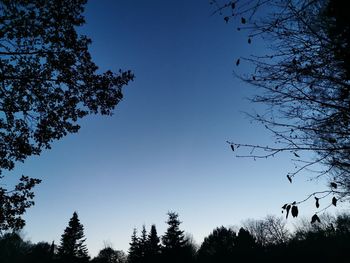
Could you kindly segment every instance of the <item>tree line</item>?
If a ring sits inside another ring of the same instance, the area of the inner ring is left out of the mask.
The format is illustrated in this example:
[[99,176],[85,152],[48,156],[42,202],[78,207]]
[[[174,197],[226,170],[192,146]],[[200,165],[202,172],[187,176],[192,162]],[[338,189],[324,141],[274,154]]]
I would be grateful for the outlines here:
[[84,233],[84,228],[75,211],[61,237],[59,246],[53,243],[41,242],[34,244],[22,239],[18,232],[10,232],[3,234],[0,238],[0,260],[4,263],[63,263],[149,263],[154,262],[187,263],[265,262],[278,262],[282,261],[289,262],[301,261],[324,262],[347,262],[350,245],[350,214],[342,214],[335,216],[324,214],[319,222],[311,223],[303,218],[299,221],[293,232],[289,231],[283,218],[275,216],[268,216],[261,220],[248,219],[239,227],[227,227],[221,226],[214,229],[204,240],[199,247],[191,237],[180,228],[181,222],[177,213],[171,212],[167,213],[168,218],[166,222],[168,226],[166,232],[160,237],[157,232],[156,225],[152,224],[148,233],[144,224],[139,234],[136,228],[133,229],[128,253],[107,246],[99,251],[98,255],[93,258],[89,256]]

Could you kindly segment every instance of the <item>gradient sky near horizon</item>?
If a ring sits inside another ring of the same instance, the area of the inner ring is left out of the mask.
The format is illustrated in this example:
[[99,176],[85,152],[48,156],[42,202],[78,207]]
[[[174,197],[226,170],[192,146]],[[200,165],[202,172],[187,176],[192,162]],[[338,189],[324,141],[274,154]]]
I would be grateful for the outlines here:
[[[59,243],[60,237],[73,212],[77,211],[85,230],[89,252],[93,257],[106,244],[112,244],[115,249],[127,251],[133,227],[140,229],[144,223],[149,230],[151,224],[155,224],[160,235],[166,230],[166,214],[169,210],[178,212],[183,223],[182,229],[192,234],[198,244],[216,227],[238,225],[244,220],[250,218],[260,219],[269,214],[281,215],[281,204],[287,201],[300,200],[308,193],[323,187],[321,182],[308,182],[306,177],[299,178],[290,185],[285,176],[293,167],[288,154],[274,159],[255,161],[248,159],[235,158],[226,141],[268,144],[272,142],[271,135],[262,127],[251,122],[242,112],[251,112],[258,107],[245,99],[256,91],[233,76],[236,58],[264,49],[255,42],[248,46],[246,34],[236,31],[233,24],[225,24],[222,16],[212,15],[213,7],[205,0],[118,0],[90,0],[85,11],[87,23],[80,31],[92,38],[91,53],[100,70],[131,69],[136,75],[135,81],[124,89],[124,99],[117,107],[112,117],[90,116],[80,122],[82,127],[78,134],[68,136],[54,144],[51,150],[44,151],[41,156],[31,158],[16,167],[14,174],[23,174],[44,180],[36,189],[35,206],[29,209],[25,216],[27,223],[23,231],[25,238],[36,242],[43,241]],[[305,204],[299,210],[306,215],[315,212]]]

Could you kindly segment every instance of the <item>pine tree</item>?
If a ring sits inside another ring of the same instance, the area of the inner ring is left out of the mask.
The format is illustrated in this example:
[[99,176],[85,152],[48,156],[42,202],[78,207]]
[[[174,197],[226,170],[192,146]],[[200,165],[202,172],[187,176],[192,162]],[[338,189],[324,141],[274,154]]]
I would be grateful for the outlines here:
[[151,229],[147,237],[147,245],[146,262],[158,262],[160,253],[161,252],[160,239],[157,234],[156,226],[153,224],[151,227]]
[[162,252],[163,262],[186,262],[187,258],[186,251],[187,246],[187,241],[184,235],[184,231],[180,230],[179,226],[182,222],[178,218],[178,214],[174,212],[168,212],[168,219],[166,223],[169,225],[166,232],[162,238],[163,247]]
[[143,262],[143,260],[146,256],[148,244],[147,239],[147,233],[145,225],[144,224],[142,228],[141,235],[139,245],[141,259]]
[[182,222],[178,220],[178,214],[174,212],[168,212],[168,218],[167,222],[166,222],[169,226],[165,234],[162,238],[163,245],[165,250],[170,250],[180,248],[184,246],[186,242],[184,234],[184,233],[185,232],[180,230],[179,226]]
[[135,227],[133,230],[133,233],[131,237],[131,241],[129,244],[130,246],[128,256],[128,263],[136,263],[140,262],[141,255],[140,254],[140,240],[137,236],[137,230]]
[[75,260],[76,261],[83,262],[88,261],[89,257],[87,248],[85,243],[86,239],[84,237],[84,228],[80,221],[76,212],[74,212],[72,217],[69,222],[68,226],[65,230],[61,237],[61,241],[60,245],[58,249],[58,256],[66,262]]
[[53,240],[50,247],[50,255],[52,259],[55,255],[56,247],[56,246]]
[[153,256],[159,254],[161,249],[160,243],[160,239],[157,234],[156,226],[153,224],[151,227],[150,234],[149,232],[148,239],[148,253]]

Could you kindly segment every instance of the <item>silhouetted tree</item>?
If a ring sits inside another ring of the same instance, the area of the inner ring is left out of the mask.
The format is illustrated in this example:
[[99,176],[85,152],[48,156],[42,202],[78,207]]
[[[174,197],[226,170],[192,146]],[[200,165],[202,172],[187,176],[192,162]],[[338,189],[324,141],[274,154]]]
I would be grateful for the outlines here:
[[243,228],[240,228],[236,239],[235,245],[238,249],[242,249],[248,251],[254,249],[256,245],[255,238],[251,235],[249,231]]
[[54,240],[51,244],[50,249],[50,253],[52,258],[53,257],[54,258],[57,251],[57,247],[54,242]]
[[189,255],[188,250],[187,241],[184,234],[184,231],[180,230],[180,224],[182,223],[179,219],[177,213],[173,212],[168,212],[168,220],[165,222],[169,225],[165,233],[162,237],[162,245],[163,243],[162,251],[162,255],[163,261],[170,262],[188,262],[192,260],[191,256]]
[[199,247],[196,243],[191,233],[185,233],[185,238],[186,242],[183,250],[184,260],[184,262],[195,262],[197,258],[197,252]]
[[310,234],[317,233],[319,234],[322,233],[322,235],[329,236],[334,234],[335,228],[334,229],[335,218],[334,216],[327,213],[323,213],[319,218],[320,218],[320,222],[317,222],[310,224],[310,220],[306,218],[300,218],[295,225],[295,229],[293,234],[292,237],[294,240],[305,240]]
[[265,231],[266,231],[265,224],[263,220],[250,219],[243,221],[243,227],[249,231],[254,237],[254,238],[258,245],[263,246],[269,243],[269,242],[266,236]]
[[261,255],[261,252],[255,241],[255,238],[251,235],[249,231],[243,228],[240,228],[238,232],[235,244],[235,253],[234,251],[236,261],[241,262],[255,262],[259,260]]
[[337,216],[334,222],[335,227],[335,231],[340,235],[345,235],[349,237],[350,237],[350,216],[347,214],[341,214]]
[[148,244],[147,233],[145,225],[143,225],[142,228],[141,235],[139,239],[139,247],[141,259],[141,261],[145,261],[146,256],[148,248]]
[[107,247],[99,251],[99,254],[90,262],[95,263],[125,263],[127,262],[127,258],[124,252],[122,251],[114,250],[114,249],[110,247]]
[[31,248],[30,252],[25,262],[36,263],[48,263],[53,262],[54,255],[52,249],[52,245],[46,242],[39,242],[39,243],[32,245]]
[[133,233],[131,237],[131,242],[128,244],[130,245],[128,253],[128,263],[137,263],[141,262],[142,254],[141,255],[140,245],[140,241],[138,237],[137,236],[137,230],[135,227],[133,230]]
[[151,229],[147,237],[147,241],[146,260],[148,262],[155,262],[159,261],[159,258],[161,251],[160,239],[157,234],[156,226],[153,224],[151,227]]
[[246,220],[243,225],[249,232],[249,233],[253,235],[256,241],[259,245],[264,246],[272,244],[279,244],[284,243],[288,241],[290,237],[290,233],[287,228],[285,220],[283,218],[271,215],[269,215],[262,220],[253,220],[255,219]]
[[[350,237],[349,233],[343,233],[337,229],[339,229],[337,223],[342,216],[333,217],[326,214],[320,217],[322,222],[311,225],[302,223],[303,225],[300,229],[299,225],[296,231],[286,248],[282,252],[285,256],[289,258],[291,262],[301,258],[305,261],[324,262],[348,262],[348,252],[350,248]],[[269,254],[276,254],[277,248],[272,248]],[[299,233],[302,229],[302,235]]]
[[[16,231],[20,229],[25,225],[25,221],[21,216],[26,210],[27,208],[31,207],[34,203],[33,199],[34,195],[32,189],[36,184],[40,183],[40,180],[27,177],[28,176],[22,176],[19,183],[15,187],[14,189],[10,191],[0,186],[0,234],[4,231],[11,230]],[[1,172],[1,166],[0,168],[0,174]]]
[[[289,152],[296,165],[296,169],[288,174],[287,178],[291,182],[296,175],[308,169],[319,171],[316,176],[329,178],[330,186],[327,190],[314,193],[307,197],[303,202],[314,196],[320,199],[332,195],[337,199],[328,200],[327,205],[336,205],[336,200],[350,198],[350,87],[349,83],[350,77],[350,17],[344,1],[328,0],[299,1],[295,0],[284,1],[274,0],[261,1],[257,0],[239,1],[229,1],[223,6],[218,5],[218,1],[214,1],[217,10],[223,13],[226,23],[237,18],[241,24],[238,28],[248,30],[248,44],[261,36],[265,39],[270,40],[271,49],[265,55],[237,59],[237,67],[243,60],[254,65],[254,71],[250,74],[239,74],[242,80],[259,88],[260,92],[252,98],[253,102],[261,103],[268,106],[265,114],[249,115],[255,120],[263,124],[276,138],[277,146],[266,146],[229,142],[234,151],[240,146],[248,152],[241,152],[238,156],[257,158],[265,158],[272,157],[282,152]],[[310,155],[304,152],[310,152],[314,155],[309,159]],[[320,164],[324,169],[319,170]],[[295,206],[301,203],[296,201]]]
[[221,226],[220,228],[216,228],[209,236],[205,238],[199,249],[197,253],[198,261],[204,263],[208,262],[213,262],[224,263],[233,261],[234,253],[234,248],[237,236],[235,232],[231,229]]
[[[89,114],[111,115],[112,111],[122,98],[122,88],[134,77],[130,71],[114,73],[110,71],[102,73],[97,73],[98,68],[92,60],[88,47],[92,40],[77,31],[77,27],[82,26],[85,22],[83,13],[86,0],[15,0],[11,1],[4,0],[0,2],[0,41],[0,172],[4,170],[12,170],[17,162],[23,162],[27,157],[40,154],[43,149],[49,149],[53,141],[58,140],[70,133],[76,133],[79,129],[78,120]],[[32,188],[41,181],[22,177],[21,182],[15,187],[14,191],[0,187],[0,230],[11,228],[17,229],[23,227],[24,222],[20,217],[28,207],[34,204],[32,200],[34,196]]]
[[180,230],[180,227],[179,227],[182,222],[178,219],[178,214],[174,212],[168,212],[168,219],[166,222],[168,225],[167,231],[165,233],[162,237],[162,242],[164,247],[164,251],[178,248],[183,247],[186,242],[184,234],[184,231]]
[[31,249],[31,245],[27,242],[23,241],[23,240],[18,233],[7,233],[0,237],[0,255],[1,263],[23,263],[27,262],[27,258],[29,254]]
[[72,217],[69,222],[67,227],[61,237],[61,242],[58,248],[58,256],[65,262],[88,262],[89,258],[87,248],[85,243],[84,228],[80,221],[76,212],[74,212]]

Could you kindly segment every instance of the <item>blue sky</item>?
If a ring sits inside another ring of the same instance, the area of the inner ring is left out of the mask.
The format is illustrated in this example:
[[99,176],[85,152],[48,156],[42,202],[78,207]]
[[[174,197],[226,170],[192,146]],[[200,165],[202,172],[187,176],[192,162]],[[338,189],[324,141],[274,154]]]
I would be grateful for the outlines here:
[[[233,25],[224,23],[223,18],[217,15],[211,16],[212,8],[206,0],[157,0],[147,1],[139,0],[119,1],[89,1],[86,11],[87,24],[79,30],[92,38],[91,53],[101,70],[132,69],[136,76],[135,81],[124,89],[124,99],[117,107],[112,117],[90,116],[81,121],[81,129],[78,134],[70,135],[54,144],[52,149],[17,166],[13,172],[43,179],[42,184],[36,188],[36,205],[28,211],[25,217],[27,224],[23,232],[26,237],[34,242],[55,240],[57,245],[73,211],[77,211],[84,226],[90,255],[96,255],[106,242],[113,244],[113,248],[127,250],[133,227],[141,228],[144,223],[149,230],[151,224],[156,224],[159,235],[165,231],[166,214],[169,210],[179,212],[183,230],[191,233],[198,244],[217,226],[239,225],[244,219],[253,218],[259,219],[269,214],[279,215],[284,202],[301,199],[309,192],[322,188],[322,183],[307,181],[307,177],[301,177],[292,184],[287,183],[286,175],[293,167],[288,154],[275,159],[259,161],[235,158],[225,140],[266,144],[272,142],[271,136],[261,127],[251,123],[242,112],[252,112],[256,105],[251,105],[245,98],[256,91],[239,81],[232,75],[237,57],[263,51],[262,47],[254,42],[248,46],[246,36],[236,31]],[[300,207],[301,212],[308,216],[314,211],[306,205]]]

